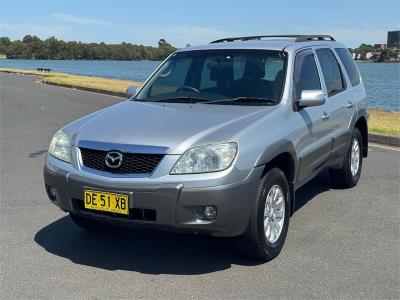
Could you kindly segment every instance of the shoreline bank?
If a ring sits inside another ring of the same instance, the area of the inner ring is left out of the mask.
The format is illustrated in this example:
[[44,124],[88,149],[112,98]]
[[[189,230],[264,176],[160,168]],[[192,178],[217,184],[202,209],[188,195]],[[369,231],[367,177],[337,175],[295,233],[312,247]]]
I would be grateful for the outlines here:
[[[127,97],[126,90],[130,85],[139,86],[143,83],[129,80],[122,80],[98,77],[84,76],[61,73],[55,73],[51,72],[47,73],[31,70],[4,68],[0,68],[0,72],[28,75],[39,76],[41,77],[41,83],[98,93],[122,97]],[[376,108],[370,108],[369,111],[370,115],[369,122],[369,132],[375,136],[371,136],[375,142],[389,143],[394,146],[399,146],[399,141],[391,139],[390,137],[400,138],[400,112],[392,111]],[[381,135],[388,138],[376,138],[377,135]]]
[[41,82],[47,84],[79,89],[123,97],[126,97],[126,91],[129,86],[139,86],[143,83],[135,81],[90,76],[86,76],[54,72],[41,72],[33,70],[6,68],[0,68],[0,72],[11,73],[16,74],[37,76],[41,76]]

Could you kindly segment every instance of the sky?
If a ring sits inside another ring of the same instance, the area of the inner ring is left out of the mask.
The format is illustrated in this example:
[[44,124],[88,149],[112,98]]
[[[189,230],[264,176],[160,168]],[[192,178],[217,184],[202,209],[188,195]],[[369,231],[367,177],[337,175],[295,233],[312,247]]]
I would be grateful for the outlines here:
[[53,36],[66,41],[75,40],[85,42],[97,42],[114,43],[127,42],[146,45],[157,45],[158,39],[163,38],[178,48],[189,44],[193,45],[207,43],[215,39],[232,36],[272,34],[329,34],[349,47],[355,47],[363,43],[386,43],[387,30],[400,30],[400,0],[350,1],[341,0],[331,1],[318,0],[310,1],[249,1],[208,0],[198,1],[192,0],[170,1],[100,0],[102,1],[80,0],[0,0],[0,36],[7,36],[12,40],[21,39],[28,34],[35,35],[43,39]]

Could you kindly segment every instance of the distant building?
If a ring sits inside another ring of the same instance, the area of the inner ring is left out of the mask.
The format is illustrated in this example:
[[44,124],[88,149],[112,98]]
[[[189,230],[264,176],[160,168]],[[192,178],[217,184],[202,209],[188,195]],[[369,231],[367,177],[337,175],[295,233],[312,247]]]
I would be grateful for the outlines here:
[[368,60],[373,58],[375,56],[374,53],[370,52],[369,52],[367,53],[366,54],[366,59],[368,59]]
[[387,41],[387,47],[393,49],[400,49],[400,30],[396,30],[398,31],[390,31],[388,32]]
[[386,49],[387,45],[385,44],[374,44],[374,49],[377,50],[382,50]]

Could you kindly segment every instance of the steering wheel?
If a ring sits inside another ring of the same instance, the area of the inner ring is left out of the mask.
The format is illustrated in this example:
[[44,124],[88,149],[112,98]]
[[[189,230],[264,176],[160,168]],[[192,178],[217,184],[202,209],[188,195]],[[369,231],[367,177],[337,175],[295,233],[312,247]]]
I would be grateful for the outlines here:
[[192,91],[198,93],[200,93],[200,91],[194,87],[190,86],[181,86],[183,87],[178,87],[180,88],[176,89],[176,92],[183,91]]

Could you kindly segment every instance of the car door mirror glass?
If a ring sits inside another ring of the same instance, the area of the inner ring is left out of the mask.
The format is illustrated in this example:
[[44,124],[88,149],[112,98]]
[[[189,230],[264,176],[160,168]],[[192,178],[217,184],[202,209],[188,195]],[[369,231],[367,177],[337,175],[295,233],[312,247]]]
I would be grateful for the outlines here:
[[298,108],[302,108],[306,107],[317,106],[325,104],[327,97],[325,93],[321,90],[303,90],[301,93],[301,97],[300,99],[296,101]]

